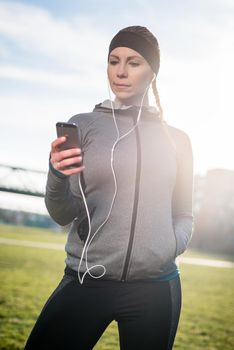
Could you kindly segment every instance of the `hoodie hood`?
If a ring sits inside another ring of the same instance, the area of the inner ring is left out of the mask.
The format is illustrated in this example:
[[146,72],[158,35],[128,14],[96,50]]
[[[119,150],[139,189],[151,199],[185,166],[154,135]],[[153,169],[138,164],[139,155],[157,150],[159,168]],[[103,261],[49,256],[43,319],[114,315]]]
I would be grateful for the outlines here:
[[[119,101],[114,101],[112,102],[113,104],[114,110],[117,115],[130,116],[132,117],[135,113],[136,117],[139,111],[140,107],[141,106],[129,105],[131,106],[121,105],[117,102]],[[153,106],[142,106],[142,115],[144,118],[146,117],[157,118],[159,122],[160,120],[161,122],[159,111]],[[108,113],[112,114],[112,108],[110,100],[106,100],[101,103],[95,105],[93,112],[101,112]]]

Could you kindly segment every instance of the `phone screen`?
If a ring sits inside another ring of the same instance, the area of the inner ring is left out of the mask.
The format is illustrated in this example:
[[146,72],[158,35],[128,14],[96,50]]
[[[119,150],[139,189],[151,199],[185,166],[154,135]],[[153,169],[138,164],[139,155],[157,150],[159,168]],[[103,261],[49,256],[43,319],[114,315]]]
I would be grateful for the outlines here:
[[65,138],[66,136],[66,141],[62,144],[60,145],[60,149],[63,150],[74,148],[78,148],[79,146],[78,133],[78,129],[76,124],[70,123],[59,122],[57,123],[56,124],[57,136],[60,137],[64,136]]
[[[57,122],[56,125],[57,137],[62,137],[62,136],[66,137],[66,141],[62,144],[59,146],[59,150],[65,150],[75,148],[79,148],[78,129],[77,125],[73,123]],[[75,168],[73,167],[81,166],[82,163],[78,163],[80,164],[75,164],[68,167],[69,168]]]

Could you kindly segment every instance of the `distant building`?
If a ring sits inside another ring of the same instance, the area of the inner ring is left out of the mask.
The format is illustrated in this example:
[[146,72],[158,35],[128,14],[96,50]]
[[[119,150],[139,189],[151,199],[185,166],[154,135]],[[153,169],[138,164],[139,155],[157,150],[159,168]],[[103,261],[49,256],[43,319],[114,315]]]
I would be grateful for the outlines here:
[[205,177],[195,176],[194,187],[194,213],[195,217],[194,234],[190,246],[209,251],[232,254],[234,251],[234,171],[223,169],[213,169],[208,171]]

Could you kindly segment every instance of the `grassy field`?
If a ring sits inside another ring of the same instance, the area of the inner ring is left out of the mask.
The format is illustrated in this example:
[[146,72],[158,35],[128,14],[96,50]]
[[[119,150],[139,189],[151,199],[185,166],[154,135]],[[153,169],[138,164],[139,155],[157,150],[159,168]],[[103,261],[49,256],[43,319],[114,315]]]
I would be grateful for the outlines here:
[[[0,350],[17,350],[22,349],[26,339],[44,303],[59,281],[63,274],[65,253],[61,251],[0,244],[0,278],[1,282],[0,295]],[[174,349],[183,350],[234,350],[234,278],[233,269],[226,269],[180,264],[183,293],[183,301],[182,312]],[[0,225],[0,237],[43,242],[64,243],[66,238],[65,234],[54,233],[44,230]],[[117,328],[114,322],[108,328],[96,346],[94,350],[112,350],[119,349]],[[187,251],[186,256],[196,256],[196,252]],[[206,255],[199,253],[199,257]],[[216,256],[207,256],[212,259]]]

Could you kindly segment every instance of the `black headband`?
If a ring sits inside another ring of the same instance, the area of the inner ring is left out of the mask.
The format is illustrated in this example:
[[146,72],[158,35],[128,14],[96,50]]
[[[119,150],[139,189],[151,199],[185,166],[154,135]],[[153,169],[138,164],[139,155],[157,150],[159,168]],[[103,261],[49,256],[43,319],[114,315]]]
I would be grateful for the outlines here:
[[158,47],[154,46],[144,38],[138,34],[134,32],[129,32],[125,31],[121,32],[121,31],[115,35],[112,40],[109,47],[108,59],[111,52],[113,50],[118,47],[127,47],[132,49],[136,51],[142,55],[152,68],[153,72],[157,75],[159,68],[160,61],[159,56],[159,52]]

